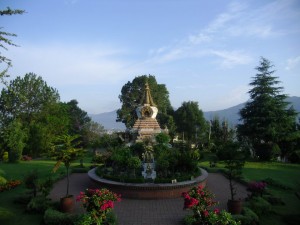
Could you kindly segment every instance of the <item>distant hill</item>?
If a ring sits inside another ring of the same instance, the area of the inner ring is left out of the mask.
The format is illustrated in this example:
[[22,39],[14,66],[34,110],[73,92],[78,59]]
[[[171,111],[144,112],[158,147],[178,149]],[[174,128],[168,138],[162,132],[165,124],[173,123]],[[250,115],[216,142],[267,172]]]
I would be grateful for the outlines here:
[[[214,111],[204,112],[204,118],[205,116],[206,120],[210,120],[214,118],[216,116],[218,116],[220,120],[224,119],[224,118],[228,120],[229,125],[233,126],[239,123],[239,117],[240,119],[239,113],[240,109],[242,109],[245,105],[245,103],[241,103],[241,104],[222,110]],[[300,97],[294,97],[296,96],[292,97],[288,97],[287,100],[287,101],[291,103],[296,111],[300,113]]]
[[89,115],[93,121],[94,121],[101,124],[106,128],[104,129],[111,130],[125,130],[126,128],[124,124],[120,122],[116,122],[117,114],[117,110],[114,110],[116,111],[102,113],[98,114],[91,114]]
[[[225,109],[216,111],[212,111],[204,112],[204,116],[206,120],[210,120],[214,118],[216,116],[218,116],[221,120],[225,118],[228,121],[229,125],[233,126],[239,123],[239,110],[243,108],[245,104],[246,103],[242,103],[235,106]],[[116,111],[97,114],[92,114],[88,115],[92,118],[92,120],[101,124],[108,130],[125,130],[125,126],[123,123],[117,122],[116,121],[117,116]],[[291,103],[296,111],[300,113],[300,97],[290,97],[286,100]]]

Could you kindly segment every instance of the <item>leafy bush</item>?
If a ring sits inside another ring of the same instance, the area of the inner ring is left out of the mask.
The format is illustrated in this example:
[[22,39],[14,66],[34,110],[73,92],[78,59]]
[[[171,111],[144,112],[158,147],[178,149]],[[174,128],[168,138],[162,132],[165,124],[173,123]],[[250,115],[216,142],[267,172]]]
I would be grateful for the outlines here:
[[242,213],[243,214],[238,215],[234,215],[234,219],[238,221],[241,221],[242,225],[250,225],[257,224],[259,221],[259,219],[256,213],[251,210],[250,208],[246,207],[244,207]]
[[109,225],[116,225],[117,223],[117,218],[114,212],[112,211],[108,212],[106,215],[105,222]]
[[33,197],[27,205],[26,210],[27,212],[32,213],[44,213],[46,210],[50,205],[50,201],[44,196],[35,196],[37,197]]
[[2,158],[3,160],[3,162],[8,162],[9,158],[8,153],[9,152],[5,151]]
[[124,180],[125,183],[144,183],[145,181],[144,177],[140,177],[132,178],[125,177]]
[[154,181],[154,183],[171,183],[171,180],[173,179],[169,178],[156,178]]
[[45,211],[44,218],[44,223],[47,225],[73,225],[74,223],[78,218],[78,216],[76,215],[69,214],[60,212],[51,208],[49,208]]
[[7,181],[4,177],[0,176],[0,185],[4,185],[8,182]]
[[271,209],[271,204],[261,197],[253,197],[248,203],[249,208],[253,210],[258,216],[266,215],[266,214],[270,213]]
[[196,221],[196,220],[194,216],[192,215],[186,215],[183,220],[183,224],[186,225],[192,225],[197,222]]

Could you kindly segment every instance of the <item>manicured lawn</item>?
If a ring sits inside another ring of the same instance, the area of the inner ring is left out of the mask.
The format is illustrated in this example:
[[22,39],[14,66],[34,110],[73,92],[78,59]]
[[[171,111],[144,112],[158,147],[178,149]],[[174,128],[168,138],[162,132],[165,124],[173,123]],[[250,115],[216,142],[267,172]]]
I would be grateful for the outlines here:
[[281,183],[295,190],[300,188],[300,165],[298,164],[291,164],[275,162],[246,162],[245,167],[243,170],[243,174],[246,180],[246,181],[266,179],[267,178],[271,178],[277,182]]
[[[24,196],[28,191],[22,183],[21,185],[11,190],[5,191],[0,193],[0,224],[11,225],[39,225],[44,215],[34,214],[29,214],[24,211],[26,206],[14,203],[15,199],[20,196]],[[23,181],[24,175],[31,171],[35,169],[37,170],[40,178],[45,179],[50,176],[56,180],[61,178],[65,176],[65,169],[63,165],[56,173],[51,172],[56,161],[48,160],[33,160],[31,161],[23,161],[19,163],[14,164],[6,163],[0,163],[0,171],[4,172],[7,179],[17,179]],[[91,157],[86,157],[84,160],[84,165],[90,167]],[[74,166],[79,165],[79,161],[75,163],[73,163],[71,167]]]

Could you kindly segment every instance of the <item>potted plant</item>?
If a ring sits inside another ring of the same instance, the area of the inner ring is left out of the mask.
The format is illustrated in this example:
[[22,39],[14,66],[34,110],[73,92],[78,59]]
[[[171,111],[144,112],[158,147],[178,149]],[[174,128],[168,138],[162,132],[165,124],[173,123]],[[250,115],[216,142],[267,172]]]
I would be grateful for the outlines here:
[[240,214],[242,210],[242,203],[241,199],[237,199],[235,198],[236,192],[235,181],[233,180],[239,178],[242,173],[242,169],[244,165],[244,161],[239,160],[235,159],[225,160],[225,167],[227,170],[227,176],[229,180],[229,185],[230,189],[231,199],[229,199],[227,203],[228,211],[233,214]]
[[59,167],[63,164],[65,165],[67,176],[67,182],[66,193],[65,197],[61,198],[61,210],[64,212],[72,212],[74,207],[74,200],[73,195],[69,195],[69,169],[72,161],[83,154],[83,149],[79,147],[80,142],[78,141],[79,135],[62,135],[57,138],[51,152],[52,157],[54,157],[57,161],[53,169],[53,172],[56,172]]

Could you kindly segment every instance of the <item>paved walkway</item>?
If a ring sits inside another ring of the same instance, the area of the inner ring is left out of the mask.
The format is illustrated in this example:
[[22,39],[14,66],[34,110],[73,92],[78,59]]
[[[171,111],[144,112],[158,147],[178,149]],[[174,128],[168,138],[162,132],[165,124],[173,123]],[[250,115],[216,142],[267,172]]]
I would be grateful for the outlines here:
[[[186,214],[190,213],[189,211],[183,210],[183,198],[156,200],[140,200],[126,199],[122,198],[122,201],[115,204],[115,208],[114,210],[118,219],[119,225],[179,225]],[[209,173],[207,184],[208,189],[215,194],[215,200],[219,202],[218,208],[222,209],[226,209],[226,205],[227,201],[230,197],[229,182],[223,175],[216,173]],[[91,182],[86,173],[82,174],[70,174],[70,194],[77,196],[81,190],[82,192],[87,188],[98,188],[95,183]],[[56,201],[66,194],[66,179],[63,179],[55,184],[53,189],[50,194],[52,200]],[[247,195],[246,187],[240,184],[237,184],[237,191],[238,195],[235,197],[244,199]],[[83,212],[81,205],[77,201],[75,212]]]

